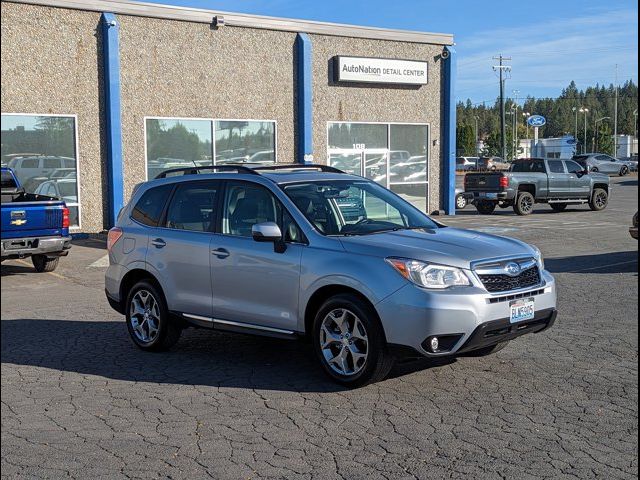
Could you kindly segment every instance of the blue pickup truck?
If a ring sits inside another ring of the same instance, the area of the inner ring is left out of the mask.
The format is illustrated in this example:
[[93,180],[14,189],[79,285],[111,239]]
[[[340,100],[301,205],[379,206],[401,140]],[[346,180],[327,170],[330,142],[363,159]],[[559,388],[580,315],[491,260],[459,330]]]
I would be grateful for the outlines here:
[[1,171],[1,260],[31,257],[33,264],[37,272],[51,272],[57,267],[60,257],[67,255],[71,246],[71,237],[69,233],[69,211],[64,202],[58,198],[26,192],[11,169],[3,167]]

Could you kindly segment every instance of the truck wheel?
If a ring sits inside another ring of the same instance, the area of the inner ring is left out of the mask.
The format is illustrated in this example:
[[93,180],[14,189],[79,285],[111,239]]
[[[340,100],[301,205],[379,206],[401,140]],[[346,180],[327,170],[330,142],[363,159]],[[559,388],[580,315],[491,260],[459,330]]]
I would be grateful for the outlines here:
[[589,206],[592,211],[599,211],[603,210],[607,207],[608,203],[608,193],[603,189],[599,188],[595,188],[592,194],[591,198],[589,202]]
[[591,170],[591,172],[598,173],[599,171],[600,170],[596,167],[592,167]]
[[464,209],[467,205],[467,200],[465,196],[460,194],[458,195],[457,195],[455,200],[456,204],[456,209]]
[[564,203],[550,203],[551,208],[555,211],[557,212],[561,212],[565,210],[567,208],[568,204]]
[[54,271],[57,267],[59,262],[59,257],[48,257],[45,255],[33,255],[31,258],[36,271],[40,273],[45,272],[50,272]]
[[140,349],[148,351],[159,351],[168,350],[179,340],[182,329],[172,317],[168,310],[164,296],[157,286],[147,280],[140,280],[129,292],[126,303],[126,321],[128,330],[133,341]]
[[479,200],[481,201],[476,201],[475,204],[476,208],[479,213],[484,215],[488,215],[492,214],[495,210],[496,206],[496,202],[494,202],[483,200]]
[[519,193],[513,206],[515,212],[519,215],[524,216],[528,215],[532,213],[534,208],[535,200],[534,196],[528,192],[524,191]]
[[312,339],[315,353],[325,373],[336,382],[348,387],[357,387],[383,380],[388,374],[394,363],[394,358],[388,351],[381,325],[373,308],[358,297],[350,294],[340,294],[328,299],[317,312],[313,326]]

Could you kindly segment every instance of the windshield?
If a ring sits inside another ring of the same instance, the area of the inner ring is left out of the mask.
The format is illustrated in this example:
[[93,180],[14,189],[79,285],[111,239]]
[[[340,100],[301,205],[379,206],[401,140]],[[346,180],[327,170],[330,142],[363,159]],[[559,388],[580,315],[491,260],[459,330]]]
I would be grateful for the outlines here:
[[1,174],[1,188],[4,189],[12,189],[17,187],[16,183],[13,177],[9,171],[2,171]]
[[323,181],[293,184],[284,187],[285,192],[313,225],[324,235],[363,235],[381,232],[409,229],[438,228],[437,224],[420,211],[393,193],[377,184],[363,180],[341,180],[337,181]]

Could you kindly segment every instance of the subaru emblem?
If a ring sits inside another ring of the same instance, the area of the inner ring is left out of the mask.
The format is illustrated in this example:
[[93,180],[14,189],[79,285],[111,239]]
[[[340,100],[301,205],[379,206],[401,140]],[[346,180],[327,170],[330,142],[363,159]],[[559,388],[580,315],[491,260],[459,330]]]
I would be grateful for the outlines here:
[[512,276],[516,276],[521,273],[521,268],[519,264],[514,262],[511,262],[506,265],[505,269],[508,275]]

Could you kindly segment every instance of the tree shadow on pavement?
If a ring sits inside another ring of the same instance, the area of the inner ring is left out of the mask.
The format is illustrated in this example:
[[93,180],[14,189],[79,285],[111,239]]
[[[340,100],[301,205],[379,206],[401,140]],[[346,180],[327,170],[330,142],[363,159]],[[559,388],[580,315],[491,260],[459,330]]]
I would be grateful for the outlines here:
[[545,258],[545,265],[546,269],[553,273],[573,273],[596,274],[629,273],[638,273],[638,250],[633,251],[586,255],[582,255],[554,258]]
[[[334,383],[321,371],[308,342],[285,340],[188,328],[176,346],[170,352],[154,353],[141,351],[132,344],[124,322],[32,319],[16,319],[1,321],[1,360],[3,365],[10,364],[41,367],[59,371],[98,376],[122,381],[211,386],[225,388],[243,388],[303,392],[329,392],[344,391],[344,388]],[[409,367],[402,363],[391,375],[399,376],[443,364],[439,363],[418,362]]]

